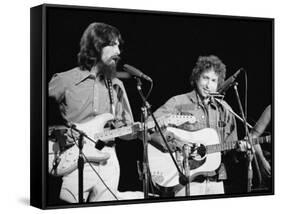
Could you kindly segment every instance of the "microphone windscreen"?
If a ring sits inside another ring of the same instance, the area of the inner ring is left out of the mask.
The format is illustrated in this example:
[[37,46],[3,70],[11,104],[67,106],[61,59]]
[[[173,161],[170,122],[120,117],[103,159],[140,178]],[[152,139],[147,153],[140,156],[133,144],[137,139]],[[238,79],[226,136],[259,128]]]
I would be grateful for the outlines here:
[[126,72],[119,71],[116,73],[116,77],[120,79],[129,79],[133,76],[131,75],[130,74]]

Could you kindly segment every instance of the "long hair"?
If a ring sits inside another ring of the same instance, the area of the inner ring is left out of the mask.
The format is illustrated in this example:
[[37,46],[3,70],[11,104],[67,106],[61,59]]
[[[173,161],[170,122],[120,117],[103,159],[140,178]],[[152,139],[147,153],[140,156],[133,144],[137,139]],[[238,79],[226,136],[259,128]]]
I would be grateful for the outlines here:
[[84,32],[81,38],[80,43],[80,50],[78,54],[78,64],[81,70],[89,70],[100,61],[102,48],[113,43],[114,43],[117,39],[121,45],[123,42],[121,35],[118,29],[114,27],[104,23],[91,23]]
[[195,87],[195,84],[200,77],[202,73],[210,69],[214,69],[215,72],[218,76],[218,89],[224,81],[226,74],[226,67],[224,63],[216,56],[215,55],[211,55],[209,56],[199,56],[199,57],[194,68],[193,67],[192,73],[190,77],[190,83],[192,87]]

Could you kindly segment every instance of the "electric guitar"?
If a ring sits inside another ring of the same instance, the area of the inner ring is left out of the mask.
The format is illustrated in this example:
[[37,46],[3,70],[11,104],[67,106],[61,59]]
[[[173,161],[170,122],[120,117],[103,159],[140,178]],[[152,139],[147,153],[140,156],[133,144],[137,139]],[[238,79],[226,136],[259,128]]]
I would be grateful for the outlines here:
[[[216,170],[220,166],[221,162],[221,151],[224,151],[241,148],[240,144],[245,144],[246,140],[224,143],[220,143],[219,137],[215,129],[207,128],[196,131],[187,131],[180,129],[172,127],[167,127],[167,131],[171,132],[182,142],[186,142],[182,145],[186,144],[190,146],[191,151],[193,155],[189,155],[189,163],[190,167],[189,176],[190,183],[196,176],[201,175],[207,175],[207,173]],[[178,190],[183,187],[179,184],[179,175],[177,169],[172,160],[169,153],[164,153],[152,145],[148,143],[148,158],[151,176],[153,181],[160,189],[167,190],[169,189],[174,190]],[[253,144],[263,143],[271,141],[271,136],[264,136],[266,137],[253,138]],[[173,154],[175,158],[179,156],[174,152]],[[182,159],[182,154],[180,154],[180,155]]]
[[[88,135],[92,139],[96,142],[99,140],[106,141],[111,140],[117,137],[135,134],[143,129],[142,123],[136,123],[132,125],[110,130],[105,130],[104,127],[108,122],[114,119],[113,115],[109,113],[105,113],[97,116],[93,119],[87,122],[83,123],[76,123],[76,128],[82,131]],[[70,173],[77,168],[77,164],[79,153],[79,148],[75,145],[65,151],[60,151],[59,146],[57,142],[49,141],[49,173],[58,176],[62,176]],[[98,163],[106,161],[110,158],[109,154],[96,149],[96,144],[84,138],[85,142],[83,146],[83,153],[86,157],[85,162],[91,162]],[[196,121],[195,117],[191,115],[167,115],[159,118],[158,122],[178,126],[186,122],[193,123]],[[146,129],[151,129],[155,127],[154,121],[150,121],[146,123]]]

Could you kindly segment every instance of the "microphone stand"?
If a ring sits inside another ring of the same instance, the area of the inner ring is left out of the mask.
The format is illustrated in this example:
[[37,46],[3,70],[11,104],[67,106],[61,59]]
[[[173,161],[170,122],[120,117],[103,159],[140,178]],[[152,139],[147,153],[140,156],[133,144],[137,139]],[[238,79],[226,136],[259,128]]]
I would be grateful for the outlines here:
[[250,146],[251,147],[247,147],[248,151],[247,150],[248,168],[248,175],[247,188],[247,192],[251,192],[252,186],[253,173],[252,168],[252,158],[254,161],[254,163],[257,170],[258,180],[260,186],[261,182],[261,175],[260,171],[256,157],[254,149],[252,140],[250,137],[249,131],[248,128],[247,123],[243,109],[237,87],[238,83],[236,81],[234,84],[234,88],[236,96],[239,106],[242,117],[244,123],[246,135],[248,139]]
[[[225,110],[226,108],[227,110],[228,111],[236,117],[236,119],[240,120],[243,124],[244,122],[244,120],[237,114],[228,106],[227,106],[223,103],[219,100],[221,99],[215,98],[215,100],[221,104],[223,107],[224,105]],[[246,125],[249,126],[247,127],[252,129],[254,127],[247,122]]]
[[78,166],[78,193],[79,191],[78,199],[79,203],[84,203],[83,194],[83,178],[84,164],[84,160],[82,151],[83,149],[83,140],[84,134],[82,133],[81,132],[79,137],[78,144],[79,151]]
[[143,170],[141,178],[142,178],[143,182],[144,199],[146,199],[148,198],[149,188],[148,165],[147,146],[148,144],[146,123],[148,116],[148,112],[150,108],[150,104],[146,101],[146,99],[143,94],[141,86],[142,86],[142,84],[140,78],[136,77],[135,78],[137,81],[137,89],[141,97],[143,102],[143,106],[141,107],[142,115],[142,121],[141,121],[143,125],[142,137],[143,145],[143,160],[142,167],[143,165]]
[[78,146],[79,150],[79,154],[77,163],[78,173],[78,199],[79,203],[83,203],[85,202],[83,196],[83,176],[84,166],[83,149],[83,139],[84,137],[91,141],[91,142],[96,143],[96,142],[89,137],[82,131],[76,128],[76,125],[72,124],[67,124],[67,126],[79,133]]
[[148,171],[149,167],[148,162],[148,153],[147,149],[148,145],[146,122],[149,114],[150,115],[151,115],[155,124],[156,127],[160,134],[175,165],[180,176],[179,177],[179,183],[186,186],[189,181],[189,180],[181,171],[176,161],[168,144],[154,115],[151,111],[151,106],[148,102],[143,94],[142,89],[142,83],[140,79],[141,78],[135,77],[137,81],[137,89],[143,102],[142,110],[143,126],[143,150],[144,148],[143,155],[143,177],[142,175],[143,180],[143,184],[144,198],[148,198],[149,186],[149,176]]
[[185,196],[190,196],[190,169],[189,162],[188,162],[190,150],[188,146],[185,143],[182,150],[183,150],[183,163],[184,173],[186,177],[187,179],[188,177],[188,181],[185,186]]

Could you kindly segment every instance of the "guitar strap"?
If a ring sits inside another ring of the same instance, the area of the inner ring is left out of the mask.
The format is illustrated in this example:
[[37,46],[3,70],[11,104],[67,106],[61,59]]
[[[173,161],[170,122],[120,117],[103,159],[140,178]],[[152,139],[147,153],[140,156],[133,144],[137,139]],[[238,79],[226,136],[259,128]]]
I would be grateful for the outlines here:
[[106,80],[107,85],[106,83],[107,87],[108,85],[107,89],[108,88],[110,103],[110,107],[111,113],[115,116],[116,111],[115,113],[114,99],[113,92],[112,80],[108,78]]

